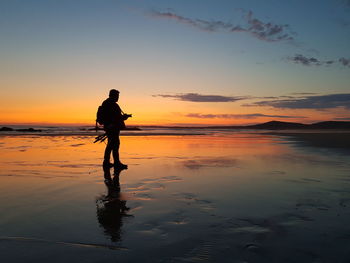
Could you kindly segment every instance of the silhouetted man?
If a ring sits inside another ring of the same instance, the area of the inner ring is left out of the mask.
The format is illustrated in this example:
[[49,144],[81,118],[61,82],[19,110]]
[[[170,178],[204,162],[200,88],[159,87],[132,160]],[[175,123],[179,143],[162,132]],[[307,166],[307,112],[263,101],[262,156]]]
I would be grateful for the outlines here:
[[108,138],[108,142],[105,149],[103,166],[113,166],[110,162],[110,158],[111,152],[113,153],[114,167],[118,168],[126,168],[127,166],[121,163],[119,157],[119,152],[120,140],[119,138],[120,130],[125,128],[124,121],[132,115],[124,114],[121,109],[117,103],[119,99],[119,90],[112,89],[109,93],[109,97],[102,104],[104,111],[105,118],[104,125],[104,129]]

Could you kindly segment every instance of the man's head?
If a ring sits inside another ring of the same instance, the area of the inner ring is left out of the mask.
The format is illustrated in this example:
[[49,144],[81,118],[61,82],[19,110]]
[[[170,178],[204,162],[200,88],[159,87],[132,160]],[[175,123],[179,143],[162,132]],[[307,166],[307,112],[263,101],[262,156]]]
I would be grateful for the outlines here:
[[119,91],[115,89],[111,89],[109,92],[109,98],[111,98],[113,100],[117,102],[119,98]]

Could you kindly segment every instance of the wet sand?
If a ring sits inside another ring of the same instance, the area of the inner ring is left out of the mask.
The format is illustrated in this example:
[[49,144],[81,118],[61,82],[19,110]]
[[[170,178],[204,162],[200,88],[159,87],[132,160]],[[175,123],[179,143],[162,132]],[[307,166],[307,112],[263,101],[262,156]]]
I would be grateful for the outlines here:
[[265,134],[269,134],[279,136],[289,137],[290,140],[294,142],[299,142],[302,147],[308,146],[312,147],[336,150],[342,151],[350,153],[350,131],[344,131],[332,132],[325,130],[321,130],[317,132],[313,131],[300,131],[292,132],[288,131],[282,132],[269,132]]
[[[343,144],[314,144],[315,136],[303,135],[298,139],[295,135],[236,133],[206,136],[123,136],[120,154],[123,161],[128,164],[128,169],[121,171],[119,177],[102,170],[102,156],[104,144],[93,144],[92,136],[46,136],[32,135],[0,137],[0,262],[221,262],[350,262],[350,157]],[[325,137],[320,137],[319,141],[325,141]]]

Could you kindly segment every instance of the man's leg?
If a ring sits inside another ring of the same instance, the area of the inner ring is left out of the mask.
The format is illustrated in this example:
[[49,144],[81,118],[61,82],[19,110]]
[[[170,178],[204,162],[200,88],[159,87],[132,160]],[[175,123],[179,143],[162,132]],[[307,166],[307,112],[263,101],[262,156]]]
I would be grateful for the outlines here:
[[119,135],[120,131],[116,131],[113,137],[113,143],[112,148],[114,163],[116,165],[120,164],[119,153],[120,142]]
[[115,169],[127,169],[128,167],[128,166],[120,162],[119,153],[120,142],[119,135],[120,131],[119,130],[114,134],[117,136],[113,137],[113,153],[114,165]]
[[110,137],[108,135],[107,143],[104,154],[104,164],[109,164],[110,162],[110,157],[113,147],[112,149],[113,144],[112,146],[112,141]]

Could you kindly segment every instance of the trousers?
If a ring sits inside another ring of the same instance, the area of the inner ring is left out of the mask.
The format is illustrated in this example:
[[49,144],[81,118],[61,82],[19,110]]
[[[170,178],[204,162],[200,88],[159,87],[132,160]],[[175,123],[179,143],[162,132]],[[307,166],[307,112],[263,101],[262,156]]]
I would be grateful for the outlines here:
[[105,129],[107,136],[107,143],[104,154],[104,162],[110,162],[110,157],[112,152],[114,163],[116,164],[120,163],[119,154],[120,141],[119,137],[120,133],[120,130],[116,129]]

